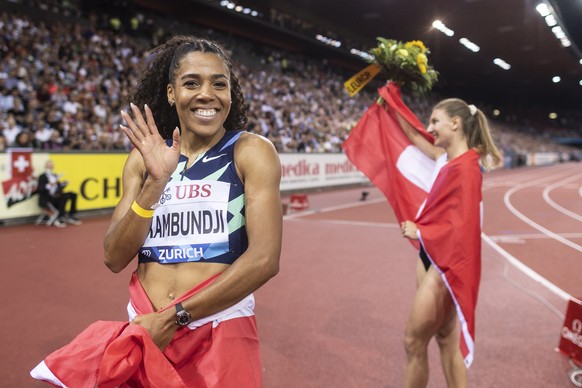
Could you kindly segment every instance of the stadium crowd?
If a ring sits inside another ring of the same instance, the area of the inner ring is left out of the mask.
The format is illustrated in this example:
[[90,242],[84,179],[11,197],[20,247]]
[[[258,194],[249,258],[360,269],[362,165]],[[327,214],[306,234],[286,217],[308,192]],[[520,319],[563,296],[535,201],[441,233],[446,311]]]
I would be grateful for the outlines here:
[[[136,80],[138,65],[149,49],[173,33],[196,33],[219,41],[231,49],[240,66],[238,72],[250,109],[248,130],[268,137],[280,152],[341,152],[341,144],[375,97],[374,87],[369,87],[350,99],[342,85],[350,74],[330,66],[324,61],[303,57],[273,49],[211,30],[142,13],[136,14],[133,29],[121,29],[119,19],[94,12],[84,14],[74,1],[12,0],[7,2],[41,11],[42,19],[26,13],[3,11],[0,15],[0,151],[13,147],[26,147],[49,151],[127,151],[131,145],[119,129],[121,109],[126,109],[128,92]],[[543,128],[532,125],[525,126],[517,121],[491,120],[494,139],[506,153],[550,152],[573,153],[572,148],[553,143]],[[430,108],[441,97],[435,95],[420,99],[405,98],[423,122],[427,122]],[[283,18],[279,15],[272,22],[280,22]],[[486,112],[490,108],[479,106]]]

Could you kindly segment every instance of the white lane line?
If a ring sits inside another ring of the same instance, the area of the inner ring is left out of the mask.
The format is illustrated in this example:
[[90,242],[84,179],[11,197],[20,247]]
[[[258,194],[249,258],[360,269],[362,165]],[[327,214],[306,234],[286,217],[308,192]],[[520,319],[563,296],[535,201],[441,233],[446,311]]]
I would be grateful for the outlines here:
[[[532,169],[523,170],[515,169],[509,169],[510,174],[504,174],[494,175],[497,170],[484,174],[484,185],[488,184],[496,186],[503,186],[520,184],[529,181],[533,178],[539,177],[541,172],[546,176],[554,174],[552,166],[546,166],[543,172],[543,167]],[[563,170],[563,167],[557,171]],[[508,171],[506,170],[500,170],[503,171]]]
[[511,264],[533,280],[537,282],[562,299],[566,301],[573,299],[572,295],[569,294],[527,266],[503,249],[488,236],[482,233],[482,239],[500,254]]
[[353,202],[340,205],[332,206],[319,209],[308,210],[289,214],[284,216],[284,219],[289,219],[298,218],[315,214],[329,212],[338,210],[342,210],[348,208],[363,206],[370,204],[378,203],[387,201],[385,197],[381,197],[381,198],[363,201]]
[[579,245],[545,228],[524,215],[524,214],[518,211],[511,203],[511,195],[520,190],[527,187],[536,185],[543,182],[552,179],[556,178],[552,176],[550,177],[545,177],[522,184],[520,184],[507,191],[504,196],[504,202],[506,206],[514,215],[533,228],[563,244],[579,252],[582,252],[582,246]]
[[582,177],[582,174],[577,174],[563,180],[555,183],[545,188],[543,192],[543,197],[546,202],[555,209],[564,214],[578,221],[582,222],[582,216],[567,209],[561,206],[554,201],[550,197],[550,192],[559,187],[564,186],[574,180],[579,179],[579,177]]
[[[524,171],[517,169],[509,176],[503,175],[495,176],[491,176],[487,174],[484,175],[483,186],[484,190],[492,188],[507,187],[511,187],[531,181],[534,178],[539,177],[541,172],[545,176],[552,176],[555,174],[554,169],[546,169],[553,166],[547,166],[545,170],[541,170],[544,166],[537,169],[531,169]],[[579,165],[565,167],[561,166],[557,173],[563,173],[565,169],[570,177],[570,171],[576,172],[580,171]]]
[[[490,235],[489,237],[498,242],[505,239],[509,241],[513,239],[525,240],[546,239],[551,238],[548,236],[543,234],[535,233],[529,233],[524,234],[510,234]],[[560,233],[559,235],[565,238],[582,238],[582,233],[578,232],[572,232],[570,233]]]
[[498,243],[509,244],[524,244],[526,243],[525,239],[522,238],[517,236],[509,235],[502,235],[498,236],[491,236],[492,240],[493,240]]
[[352,226],[374,227],[387,228],[395,228],[400,229],[400,227],[397,223],[375,222],[350,221],[338,220],[327,220],[323,219],[311,220],[304,220],[295,218],[289,220],[297,223],[297,221],[322,223],[331,224],[345,225]]

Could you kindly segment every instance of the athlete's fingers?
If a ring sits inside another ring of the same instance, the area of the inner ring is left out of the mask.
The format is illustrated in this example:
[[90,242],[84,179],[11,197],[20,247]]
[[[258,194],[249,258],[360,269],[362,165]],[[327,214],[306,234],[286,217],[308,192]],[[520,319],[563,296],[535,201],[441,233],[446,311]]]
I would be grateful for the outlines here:
[[[134,122],[127,112],[123,111],[120,112],[122,116],[127,124],[128,125],[123,127],[127,129],[123,131],[129,136],[129,134],[127,133],[131,132],[131,135],[139,142],[141,142],[144,138],[145,137]],[[131,136],[130,139],[131,141]]]
[[146,118],[147,126],[150,134],[154,135],[158,135],[159,133],[151,110],[147,104],[145,104],[144,107]]
[[172,143],[172,148],[177,151],[181,150],[180,149],[181,139],[181,135],[179,130],[178,127],[176,127],[173,132],[172,137],[173,142]]
[[145,137],[149,132],[148,125],[144,119],[144,118],[140,110],[135,104],[131,103],[130,102],[130,106],[132,111],[134,115],[134,120],[137,125],[136,124],[137,127],[143,135]]
[[131,130],[131,129],[123,125],[120,125],[120,128],[134,145],[137,147],[141,142],[142,141],[138,140]]

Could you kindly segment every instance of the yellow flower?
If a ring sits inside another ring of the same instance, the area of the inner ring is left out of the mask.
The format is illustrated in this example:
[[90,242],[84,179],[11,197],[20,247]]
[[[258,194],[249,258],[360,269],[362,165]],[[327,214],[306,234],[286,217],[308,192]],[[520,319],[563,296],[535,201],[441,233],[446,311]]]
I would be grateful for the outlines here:
[[416,56],[416,61],[419,68],[422,74],[426,74],[427,70],[428,59],[426,55],[421,53]]
[[410,41],[405,44],[405,48],[417,47],[420,49],[421,53],[425,53],[426,52],[426,48],[423,43],[424,42],[417,40],[413,40],[415,41]]
[[405,49],[399,49],[398,51],[397,49],[397,54],[402,57],[407,57],[409,54],[407,50]]

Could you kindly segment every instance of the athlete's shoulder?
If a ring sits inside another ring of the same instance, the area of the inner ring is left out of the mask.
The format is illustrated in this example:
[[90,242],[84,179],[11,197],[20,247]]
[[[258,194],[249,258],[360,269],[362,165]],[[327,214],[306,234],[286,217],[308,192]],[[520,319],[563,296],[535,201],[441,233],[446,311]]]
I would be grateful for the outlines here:
[[238,141],[239,145],[245,145],[250,146],[261,147],[274,148],[272,142],[265,137],[261,135],[249,132],[242,132]]
[[239,141],[236,143],[235,154],[235,158],[238,168],[245,170],[245,165],[250,167],[259,165],[263,167],[263,171],[268,168],[279,168],[280,162],[276,149],[272,142],[265,137],[254,133],[245,132],[241,134]]

